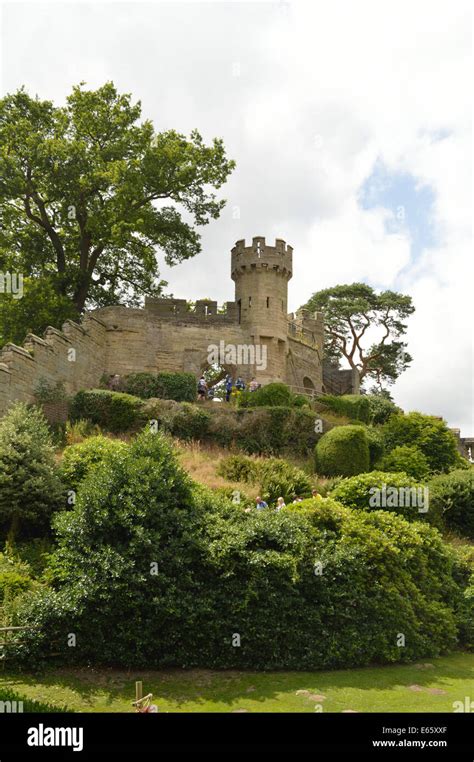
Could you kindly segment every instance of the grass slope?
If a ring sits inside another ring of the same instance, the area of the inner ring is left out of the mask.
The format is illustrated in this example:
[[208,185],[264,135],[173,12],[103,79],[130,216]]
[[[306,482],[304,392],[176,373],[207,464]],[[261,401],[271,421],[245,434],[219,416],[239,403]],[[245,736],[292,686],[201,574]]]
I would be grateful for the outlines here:
[[74,712],[131,712],[135,680],[142,679],[144,692],[153,692],[154,701],[162,712],[309,712],[322,711],[339,713],[348,710],[360,712],[453,712],[453,701],[464,701],[466,696],[471,696],[474,682],[474,654],[458,653],[421,664],[378,667],[317,673],[302,672],[260,673],[231,671],[219,672],[202,670],[178,671],[133,672],[91,669],[73,670],[62,669],[38,675],[13,674],[6,671],[0,674],[0,687],[15,691],[22,698],[45,702],[58,706],[64,705]]

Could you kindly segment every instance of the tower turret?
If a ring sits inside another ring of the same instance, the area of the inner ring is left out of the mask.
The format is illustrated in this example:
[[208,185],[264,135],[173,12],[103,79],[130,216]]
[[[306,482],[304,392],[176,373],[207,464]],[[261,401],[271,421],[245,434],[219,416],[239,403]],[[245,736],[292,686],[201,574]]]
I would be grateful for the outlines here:
[[267,245],[264,236],[253,237],[251,245],[245,246],[245,240],[237,241],[231,253],[231,276],[235,283],[235,301],[237,305],[238,319],[243,329],[249,336],[249,340],[257,345],[266,346],[267,366],[265,370],[260,369],[256,376],[263,382],[284,377],[285,362],[288,329],[287,314],[287,304],[288,282],[292,275],[292,257],[293,249],[281,239],[276,239],[274,247]]

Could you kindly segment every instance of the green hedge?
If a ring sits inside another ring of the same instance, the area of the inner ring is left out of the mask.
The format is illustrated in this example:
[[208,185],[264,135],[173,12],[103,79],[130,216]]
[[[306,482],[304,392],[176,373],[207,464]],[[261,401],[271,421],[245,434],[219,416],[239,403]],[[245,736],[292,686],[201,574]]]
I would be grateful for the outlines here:
[[330,493],[331,497],[352,509],[357,509],[369,511],[380,510],[390,511],[403,516],[409,520],[418,520],[427,519],[439,527],[441,523],[441,513],[431,502],[429,492],[425,491],[425,485],[405,473],[393,472],[372,471],[368,473],[363,473],[341,481]]
[[315,433],[315,414],[307,408],[270,406],[235,410],[230,406],[223,403],[198,404],[177,403],[166,401],[151,400],[144,403],[143,416],[145,420],[156,420],[159,427],[175,436],[187,439],[194,439],[241,450],[249,454],[277,455],[289,451],[303,455],[311,453],[319,435]]
[[[16,621],[31,626],[16,649],[16,665],[40,665],[53,659],[55,664],[114,665],[134,669],[178,666],[182,668],[314,670],[427,659],[462,645],[461,633],[469,613],[459,566],[437,532],[423,522],[410,522],[385,511],[352,511],[329,499],[305,501],[278,512],[245,510],[193,484],[177,464],[169,445],[159,434],[141,434],[126,452],[94,470],[82,483],[74,509],[60,514],[56,521],[58,547],[53,556],[54,589],[37,591],[15,608]],[[74,632],[81,647],[67,648],[67,633]],[[405,633],[405,648],[398,647],[398,633]],[[240,635],[240,646],[234,648],[236,634]],[[314,573],[317,561],[322,573]]]
[[327,476],[350,476],[369,470],[370,464],[370,456],[368,440],[366,431],[362,426],[348,425],[333,428],[321,437],[315,448],[315,468],[317,473]]
[[161,372],[157,374],[157,386],[158,392],[157,396],[166,399],[185,402],[195,402],[197,394],[197,381],[194,374],[185,372]]
[[183,401],[194,402],[196,398],[197,382],[194,374],[186,372],[161,372],[156,374],[144,372],[127,375],[122,382],[123,391],[143,399],[156,398],[168,399],[176,401]]
[[436,476],[429,483],[431,501],[434,506],[442,512],[444,521],[447,527],[469,538],[474,539],[474,469],[465,470],[455,470],[450,473]]
[[365,395],[348,394],[339,396],[327,394],[318,398],[318,402],[324,405],[330,410],[339,415],[347,417],[351,420],[358,421],[365,423],[369,423],[370,419],[370,406],[369,401]]
[[105,429],[115,433],[137,429],[142,421],[142,401],[137,397],[123,393],[100,389],[80,390],[73,398],[71,406],[71,419],[75,421],[86,419],[100,426]]
[[257,407],[273,407],[277,406],[282,407],[300,407],[309,406],[308,400],[302,395],[294,395],[286,384],[279,382],[274,382],[265,385],[253,392],[246,390],[238,395],[238,404],[240,408]]

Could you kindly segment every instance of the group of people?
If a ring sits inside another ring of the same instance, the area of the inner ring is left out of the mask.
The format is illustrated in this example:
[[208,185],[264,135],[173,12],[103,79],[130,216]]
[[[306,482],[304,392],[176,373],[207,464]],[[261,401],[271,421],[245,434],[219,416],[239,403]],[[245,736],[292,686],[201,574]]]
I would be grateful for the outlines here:
[[[269,507],[267,503],[263,500],[261,496],[256,496],[256,509],[259,510],[268,509]],[[280,496],[277,500],[275,509],[278,513],[281,509],[286,507],[286,504],[284,498]],[[316,489],[312,489],[312,499],[321,499],[322,497]],[[294,495],[292,502],[293,504],[298,503],[303,501],[302,496]],[[247,511],[251,511],[248,508]]]
[[[225,398],[226,402],[230,402],[231,395],[234,388],[238,391],[244,391],[247,387],[244,381],[239,375],[235,381],[229,373],[225,380]],[[198,399],[203,400],[210,399],[214,399],[214,389],[209,387],[204,375],[202,375],[198,382],[197,389]],[[260,388],[261,384],[254,378],[248,383],[248,391],[253,392]]]

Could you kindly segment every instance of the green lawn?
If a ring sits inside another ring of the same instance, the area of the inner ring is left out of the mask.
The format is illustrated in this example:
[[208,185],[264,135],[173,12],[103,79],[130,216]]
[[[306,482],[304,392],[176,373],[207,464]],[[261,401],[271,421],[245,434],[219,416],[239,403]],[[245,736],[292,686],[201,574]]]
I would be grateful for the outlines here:
[[281,672],[265,673],[199,670],[183,671],[178,670],[129,672],[116,670],[64,669],[37,675],[0,672],[0,693],[3,686],[13,691],[21,698],[47,702],[57,706],[65,705],[71,710],[81,712],[130,712],[135,691],[134,680],[142,680],[144,693],[152,692],[161,712],[230,712],[234,711],[267,712],[314,712],[317,705],[330,712],[349,710],[364,712],[453,712],[453,701],[463,701],[467,695],[474,699],[474,654],[458,653],[418,664],[321,672]]

